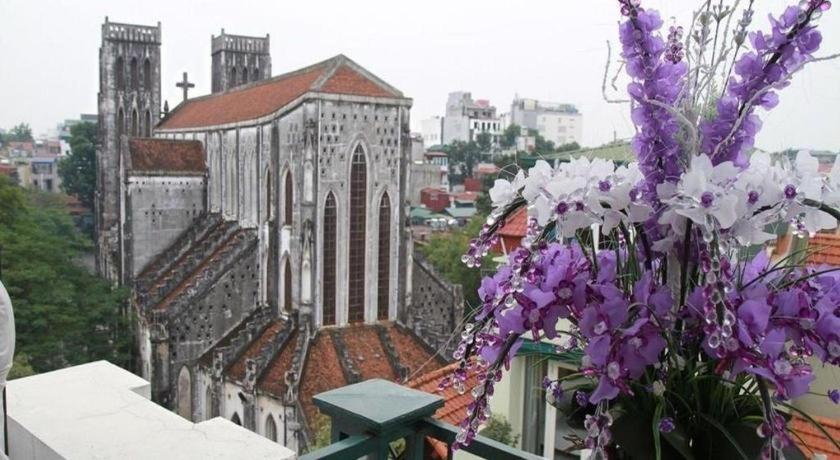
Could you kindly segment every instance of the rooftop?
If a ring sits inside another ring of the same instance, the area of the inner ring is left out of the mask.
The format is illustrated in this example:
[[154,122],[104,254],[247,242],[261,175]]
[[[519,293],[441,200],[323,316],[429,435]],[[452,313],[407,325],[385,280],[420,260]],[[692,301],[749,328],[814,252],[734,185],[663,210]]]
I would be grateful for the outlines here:
[[817,265],[828,264],[826,265],[840,266],[840,235],[822,233],[818,233],[809,239],[809,250],[807,263]]
[[198,173],[204,173],[206,169],[203,147],[201,142],[192,140],[175,140],[152,138],[131,138],[129,142],[130,164],[129,169],[136,172]]
[[321,93],[383,98],[403,98],[403,94],[376,77],[343,55],[339,55],[325,61],[288,73],[250,84],[237,87],[227,91],[186,100],[180,104],[158,125],[157,130],[174,130],[223,125],[255,120],[269,115],[297,101],[307,93]]
[[167,458],[190,459],[293,459],[295,452],[222,418],[216,418],[196,424],[150,401],[150,383],[104,360],[10,381],[7,387],[9,419],[10,459],[29,459],[95,458],[100,459],[154,459]]

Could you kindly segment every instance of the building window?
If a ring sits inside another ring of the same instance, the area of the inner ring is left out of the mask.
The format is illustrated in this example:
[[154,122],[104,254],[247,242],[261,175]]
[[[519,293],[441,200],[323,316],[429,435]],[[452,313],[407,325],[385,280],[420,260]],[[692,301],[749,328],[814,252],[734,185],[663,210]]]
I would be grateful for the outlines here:
[[248,76],[248,71],[247,67],[244,67],[242,71],[242,84],[244,84],[248,83],[248,79],[249,75]]
[[130,134],[133,138],[134,137],[138,136],[139,132],[139,125],[138,114],[136,110],[132,110],[131,129]]
[[238,414],[239,413],[234,413],[232,417],[231,416],[231,421],[235,424],[240,426],[242,425],[241,420]]
[[336,285],[337,219],[337,214],[336,201],[334,196],[331,192],[327,197],[324,208],[323,239],[324,254],[323,256],[324,264],[323,268],[322,325],[334,325],[336,322]]
[[366,163],[364,152],[359,144],[354,153],[351,162],[350,185],[349,254],[348,285],[348,319],[351,323],[364,321],[365,298],[365,279],[366,265],[365,260],[366,238],[366,198],[367,186]]
[[122,57],[117,57],[115,64],[115,74],[116,86],[118,90],[124,90],[125,88],[124,65],[124,61]]
[[284,215],[283,224],[288,226],[292,226],[293,212],[293,189],[292,174],[290,169],[285,175],[284,194]]
[[152,87],[151,80],[152,82],[151,68],[151,64],[148,58],[144,60],[143,72],[144,80],[144,87],[145,91],[152,91]]
[[277,443],[277,427],[273,417],[270,413],[267,417],[265,424],[265,437]]
[[292,312],[292,272],[289,257],[287,257],[285,261],[284,268],[284,284],[283,288],[284,290],[283,307],[284,311],[288,312]]
[[144,133],[145,137],[151,137],[151,133],[152,121],[151,114],[149,110],[147,110],[145,114],[145,129]]
[[388,193],[384,193],[381,199],[379,207],[379,223],[378,286],[378,303],[377,318],[380,320],[387,320],[389,313],[390,270],[391,211]]
[[237,72],[235,67],[232,67],[230,71],[230,81],[228,87],[232,87],[236,85],[237,77]]
[[137,60],[136,58],[132,58],[131,61],[130,66],[131,86],[131,90],[137,90],[139,85],[139,77],[138,72],[139,72]]

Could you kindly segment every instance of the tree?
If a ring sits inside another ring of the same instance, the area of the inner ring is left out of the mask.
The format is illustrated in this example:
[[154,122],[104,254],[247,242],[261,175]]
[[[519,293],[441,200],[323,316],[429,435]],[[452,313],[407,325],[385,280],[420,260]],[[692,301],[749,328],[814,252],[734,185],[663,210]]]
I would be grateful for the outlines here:
[[482,132],[476,136],[476,141],[481,154],[487,154],[490,152],[492,145],[492,136],[486,132]]
[[33,140],[32,131],[28,123],[20,123],[12,128],[6,136],[6,140],[10,141],[25,142],[29,142]]
[[563,144],[556,148],[555,151],[559,153],[560,152],[564,152],[580,150],[581,146],[576,142],[573,142],[569,143]]
[[516,124],[510,124],[505,130],[500,140],[500,144],[502,148],[512,148],[516,146],[516,138],[520,136],[521,131],[521,127]]
[[8,178],[0,175],[0,196],[10,200],[0,199],[0,215],[4,221],[0,228],[0,244],[3,281],[14,303],[17,334],[16,351],[27,355],[34,372],[43,372],[76,364],[105,359],[121,366],[129,366],[132,337],[129,318],[120,313],[127,298],[126,290],[113,288],[108,282],[93,275],[77,264],[81,252],[89,249],[91,243],[79,235],[60,198],[50,194],[24,190],[12,184]]
[[[442,276],[450,282],[462,285],[466,303],[469,311],[480,304],[477,292],[481,282],[481,272],[473,268],[469,268],[461,261],[461,257],[466,253],[471,239],[479,232],[486,218],[482,215],[475,215],[464,228],[445,235],[438,235],[432,236],[428,244],[421,246],[421,252]],[[490,265],[488,257],[488,263],[484,264],[485,268]]]
[[478,433],[481,435],[507,445],[513,447],[517,446],[519,439],[519,435],[514,436],[512,427],[505,417],[494,413],[487,422],[486,426]]
[[58,172],[61,178],[63,190],[68,194],[76,197],[86,207],[92,210],[94,203],[94,198],[96,183],[96,155],[95,146],[97,134],[97,128],[95,124],[89,123],[80,123],[71,127],[71,136],[70,140],[71,154],[60,162],[58,166]]
[[481,153],[479,146],[474,142],[456,141],[444,148],[449,157],[450,179],[450,184],[457,184],[462,183],[464,178],[471,176],[475,165],[480,161]]

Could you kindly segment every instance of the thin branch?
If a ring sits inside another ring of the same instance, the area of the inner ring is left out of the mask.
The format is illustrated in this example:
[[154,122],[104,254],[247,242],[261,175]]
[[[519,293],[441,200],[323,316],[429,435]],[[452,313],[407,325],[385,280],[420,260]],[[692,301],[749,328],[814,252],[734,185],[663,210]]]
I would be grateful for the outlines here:
[[611,59],[611,44],[609,40],[606,41],[607,47],[607,57],[602,84],[602,95],[605,101],[609,103],[614,103],[618,104],[629,103],[629,100],[621,99],[612,99],[607,95],[606,88],[610,65]]
[[694,124],[685,117],[686,116],[673,107],[669,105],[653,99],[647,99],[646,97],[645,102],[652,104],[665,110],[688,128],[690,138],[688,143],[689,145],[689,152],[692,156],[696,153],[697,137],[697,132]]
[[818,58],[814,58],[809,62],[814,62],[829,61],[835,59],[840,58],[840,53],[837,53],[825,56],[823,56]]

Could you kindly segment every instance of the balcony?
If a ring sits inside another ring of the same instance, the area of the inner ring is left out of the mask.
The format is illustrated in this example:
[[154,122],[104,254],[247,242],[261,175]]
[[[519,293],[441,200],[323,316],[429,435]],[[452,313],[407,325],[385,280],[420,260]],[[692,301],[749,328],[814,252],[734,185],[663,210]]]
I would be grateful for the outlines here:
[[[303,456],[300,460],[339,459],[358,458],[364,456],[373,459],[399,458],[409,460],[415,460],[440,457],[432,455],[433,445],[445,446],[447,460],[454,456],[450,447],[458,433],[458,428],[434,419],[433,414],[445,403],[441,397],[408,388],[385,380],[373,379],[329,391],[315,396],[314,401],[319,410],[331,418],[331,445]],[[482,458],[504,460],[542,458],[478,435],[471,444],[461,450]],[[404,441],[401,454],[393,447],[398,441]]]

